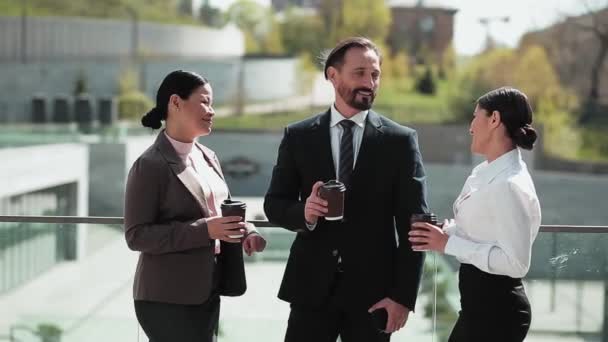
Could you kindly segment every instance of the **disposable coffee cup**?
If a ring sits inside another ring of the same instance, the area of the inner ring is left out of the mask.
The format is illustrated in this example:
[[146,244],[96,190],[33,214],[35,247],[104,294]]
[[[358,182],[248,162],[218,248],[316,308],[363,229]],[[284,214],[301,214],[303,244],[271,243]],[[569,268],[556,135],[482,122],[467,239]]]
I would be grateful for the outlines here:
[[[222,217],[236,216],[240,216],[242,218],[240,222],[244,222],[245,218],[246,210],[246,203],[230,199],[227,199],[222,202],[221,207]],[[245,235],[238,230],[235,230],[235,234],[231,235],[227,235],[231,238],[236,239],[242,238]]]
[[[418,222],[423,222],[428,223],[433,225],[437,225],[438,223],[437,217],[435,214],[431,213],[420,213],[418,214],[413,214],[411,217],[411,221],[410,219],[411,224]],[[427,230],[423,228],[413,227],[412,228],[412,229],[423,230]],[[422,243],[419,243],[413,242],[412,245],[419,245]]]
[[318,192],[318,196],[327,201],[327,207],[328,211],[325,216],[325,219],[329,221],[335,221],[343,219],[344,213],[344,202],[346,187],[344,184],[336,180],[331,180],[320,186]]

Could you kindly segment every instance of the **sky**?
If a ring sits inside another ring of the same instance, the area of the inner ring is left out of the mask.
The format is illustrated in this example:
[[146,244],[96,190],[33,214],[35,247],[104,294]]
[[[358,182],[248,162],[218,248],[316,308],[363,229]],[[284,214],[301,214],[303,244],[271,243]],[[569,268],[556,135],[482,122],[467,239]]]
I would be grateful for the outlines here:
[[[458,10],[455,19],[454,44],[457,53],[461,55],[474,55],[483,49],[486,38],[486,29],[478,22],[481,17],[509,17],[509,23],[493,21],[490,27],[491,36],[499,42],[512,47],[516,46],[523,34],[529,31],[546,27],[559,20],[566,15],[575,15],[583,13],[586,8],[585,1],[594,9],[601,5],[608,6],[608,0],[443,0],[440,2]],[[210,0],[212,5],[225,9],[236,0]],[[270,0],[254,0],[265,6],[270,6]]]

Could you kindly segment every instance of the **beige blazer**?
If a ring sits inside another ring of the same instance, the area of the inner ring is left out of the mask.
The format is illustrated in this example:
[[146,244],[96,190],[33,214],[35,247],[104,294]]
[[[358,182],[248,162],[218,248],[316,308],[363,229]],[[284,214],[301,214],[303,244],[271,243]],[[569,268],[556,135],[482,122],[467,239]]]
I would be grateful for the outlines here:
[[[209,298],[212,287],[212,275],[216,266],[219,294],[233,296],[244,294],[246,286],[241,244],[222,243],[220,252],[215,262],[214,247],[215,241],[210,239],[206,222],[209,212],[205,196],[195,174],[182,162],[162,130],[156,140],[134,163],[129,173],[126,188],[124,216],[126,221],[124,225],[126,241],[130,249],[141,252],[134,278],[134,299],[181,304],[201,304]],[[224,179],[219,162],[214,152],[200,144],[195,143],[216,172]],[[249,225],[248,234],[256,230]]]

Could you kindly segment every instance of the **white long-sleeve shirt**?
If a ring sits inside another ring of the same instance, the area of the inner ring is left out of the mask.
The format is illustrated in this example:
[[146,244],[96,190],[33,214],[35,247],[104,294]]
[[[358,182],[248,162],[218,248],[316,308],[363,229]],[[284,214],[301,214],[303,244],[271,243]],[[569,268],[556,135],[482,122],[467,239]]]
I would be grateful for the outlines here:
[[348,119],[347,119],[336,109],[335,104],[331,106],[330,130],[331,146],[333,160],[336,173],[336,178],[337,180],[340,173],[339,167],[340,153],[340,144],[344,130],[342,125],[338,124],[343,120],[352,120],[355,124],[352,129],[353,137],[353,170],[355,166],[362,141],[367,117],[369,111],[365,110],[360,112]]
[[455,256],[461,263],[471,264],[485,272],[519,278],[524,277],[529,270],[532,245],[538,233],[541,220],[541,211],[534,185],[525,163],[522,159],[520,150],[516,148],[490,163],[484,162],[477,166],[467,180],[453,207],[455,217],[454,223],[444,228],[449,237],[444,253]]

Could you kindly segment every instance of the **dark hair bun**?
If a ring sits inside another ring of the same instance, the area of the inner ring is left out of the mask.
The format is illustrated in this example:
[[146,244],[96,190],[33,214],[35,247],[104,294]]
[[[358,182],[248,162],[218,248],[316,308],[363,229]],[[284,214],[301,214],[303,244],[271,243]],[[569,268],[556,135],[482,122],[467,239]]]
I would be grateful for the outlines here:
[[161,128],[162,124],[161,123],[161,116],[157,108],[155,107],[152,109],[146,114],[142,117],[141,122],[144,127],[148,127],[153,129],[157,129]]
[[524,149],[531,151],[538,136],[537,133],[533,127],[527,125],[520,128],[515,132],[514,137],[514,141],[516,145]]

